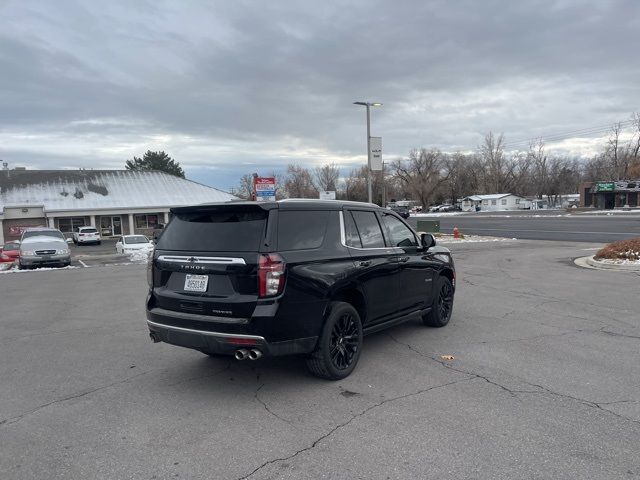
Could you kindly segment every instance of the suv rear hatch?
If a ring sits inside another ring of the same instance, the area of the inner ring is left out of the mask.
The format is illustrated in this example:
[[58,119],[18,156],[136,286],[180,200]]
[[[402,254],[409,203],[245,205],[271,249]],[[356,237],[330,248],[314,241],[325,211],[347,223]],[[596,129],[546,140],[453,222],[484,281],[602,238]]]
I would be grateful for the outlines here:
[[275,204],[242,204],[238,203],[176,208],[172,210],[173,218],[164,230],[157,244],[153,259],[152,292],[149,308],[166,310],[188,315],[176,315],[176,324],[186,325],[179,318],[191,320],[188,324],[202,328],[208,328],[203,322],[238,324],[247,323],[253,313],[259,298],[259,277],[265,276],[263,271],[259,276],[259,268],[269,256],[263,253],[268,247],[268,239],[271,235],[269,225],[274,224],[268,219]]

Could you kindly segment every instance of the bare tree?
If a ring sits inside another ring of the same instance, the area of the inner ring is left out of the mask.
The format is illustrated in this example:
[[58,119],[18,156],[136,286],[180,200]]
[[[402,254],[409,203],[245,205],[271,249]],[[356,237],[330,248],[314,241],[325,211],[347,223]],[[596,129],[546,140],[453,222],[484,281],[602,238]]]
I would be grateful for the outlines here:
[[326,164],[321,167],[317,167],[314,172],[315,181],[315,185],[318,190],[331,191],[335,191],[337,188],[337,184],[340,174],[339,168],[334,164]]
[[502,134],[496,138],[491,131],[485,137],[484,142],[480,147],[480,155],[484,164],[484,189],[486,193],[503,193],[507,191],[509,185],[508,178],[513,169],[508,163],[504,154],[504,138]]
[[545,145],[541,137],[530,144],[527,155],[532,163],[532,182],[535,196],[541,200],[548,190],[549,178],[548,158],[545,149]]
[[605,157],[608,162],[610,170],[610,178],[618,180],[622,177],[626,177],[626,173],[623,165],[621,169],[620,160],[620,137],[622,130],[621,123],[617,123],[612,126],[608,140],[608,144],[605,153]]
[[391,169],[396,177],[403,183],[414,199],[419,200],[423,206],[427,207],[437,191],[448,179],[449,173],[446,167],[445,156],[438,150],[429,150],[422,148],[423,149],[411,151],[407,160],[396,160],[391,165]]
[[633,135],[629,142],[629,145],[627,151],[629,158],[628,164],[629,168],[628,174],[630,178],[636,178],[640,177],[640,113],[633,113],[632,117]]
[[247,200],[251,200],[253,193],[253,176],[249,174],[245,174],[240,178],[239,183],[236,190],[234,194],[238,197]]
[[287,197],[292,198],[318,198],[318,191],[314,185],[311,173],[308,169],[297,165],[290,164],[287,168],[287,171],[284,183],[284,187]]
[[[345,180],[345,187],[344,198],[348,200],[364,202],[368,202],[368,188],[367,184],[368,172],[368,166],[363,166],[350,172],[349,176]],[[372,201],[382,206],[383,200],[383,190],[384,186],[382,172],[374,172],[372,179]]]

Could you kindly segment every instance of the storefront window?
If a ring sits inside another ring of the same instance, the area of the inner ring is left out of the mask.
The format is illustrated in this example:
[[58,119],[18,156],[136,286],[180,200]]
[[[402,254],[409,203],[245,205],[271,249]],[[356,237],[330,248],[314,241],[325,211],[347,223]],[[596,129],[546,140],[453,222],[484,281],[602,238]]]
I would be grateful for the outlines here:
[[58,229],[65,233],[71,233],[75,228],[80,227],[86,225],[84,217],[66,217],[57,219]]
[[135,227],[139,229],[152,228],[156,228],[158,224],[158,216],[154,214],[155,215],[135,215]]

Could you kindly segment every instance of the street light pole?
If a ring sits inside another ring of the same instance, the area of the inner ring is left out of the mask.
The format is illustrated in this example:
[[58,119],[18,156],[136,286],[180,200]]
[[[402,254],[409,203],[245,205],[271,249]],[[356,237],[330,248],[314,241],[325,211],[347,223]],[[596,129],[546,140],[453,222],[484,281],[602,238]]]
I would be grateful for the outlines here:
[[353,104],[361,105],[366,107],[366,115],[367,137],[367,157],[368,161],[367,165],[368,179],[368,202],[372,204],[372,181],[371,158],[371,153],[370,142],[371,138],[370,131],[370,106],[380,106],[383,104],[376,102],[360,102],[358,101]]
[[370,131],[370,106],[367,102],[366,108],[367,128],[367,143],[368,175],[368,202],[372,204],[372,178],[371,161],[371,157],[370,138],[371,140]]

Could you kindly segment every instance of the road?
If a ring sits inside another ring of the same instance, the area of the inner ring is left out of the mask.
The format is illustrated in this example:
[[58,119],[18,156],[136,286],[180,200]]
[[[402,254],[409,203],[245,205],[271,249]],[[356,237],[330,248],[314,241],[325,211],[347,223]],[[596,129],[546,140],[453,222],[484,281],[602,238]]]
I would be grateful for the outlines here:
[[455,226],[465,234],[484,235],[524,239],[605,243],[640,236],[640,214],[592,215],[570,215],[561,212],[553,214],[468,214],[448,216],[423,218],[412,217],[408,220],[415,227],[418,220],[439,220],[442,232],[450,234]]
[[571,258],[589,254],[596,245],[577,243],[508,241],[454,246],[458,270],[458,288],[452,321],[445,329],[430,329],[412,322],[366,338],[360,364],[349,378],[334,383],[308,376],[300,358],[265,359],[255,362],[208,358],[197,352],[149,341],[144,320],[145,270],[143,265],[99,267],[51,271],[28,271],[0,275],[0,290],[3,296],[0,332],[0,469],[3,479],[152,479],[180,478],[197,479],[405,479],[409,478],[576,479],[640,479],[640,301],[635,274],[581,269],[573,265]]

